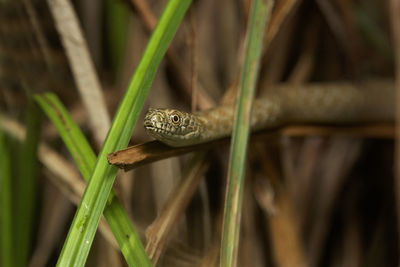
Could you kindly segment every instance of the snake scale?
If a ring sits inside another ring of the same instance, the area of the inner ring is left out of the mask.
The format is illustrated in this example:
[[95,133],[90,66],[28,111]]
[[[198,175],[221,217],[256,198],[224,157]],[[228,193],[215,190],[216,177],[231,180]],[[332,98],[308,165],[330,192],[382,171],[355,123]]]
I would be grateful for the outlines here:
[[[395,106],[395,93],[393,83],[381,81],[370,81],[358,84],[346,83],[318,83],[306,85],[282,85],[274,86],[264,98],[254,100],[251,121],[251,130],[271,129],[289,123],[311,123],[344,124],[375,122],[388,122],[394,120]],[[144,126],[147,133],[158,140],[170,146],[177,147],[199,144],[224,137],[229,136],[232,131],[234,116],[234,104],[224,105],[208,110],[189,113],[173,109],[149,109],[144,120]]]

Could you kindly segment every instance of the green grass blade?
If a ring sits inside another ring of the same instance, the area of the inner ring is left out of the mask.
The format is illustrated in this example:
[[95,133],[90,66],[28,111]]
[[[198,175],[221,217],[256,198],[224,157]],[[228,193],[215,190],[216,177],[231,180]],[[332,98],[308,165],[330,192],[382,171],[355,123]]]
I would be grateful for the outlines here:
[[40,110],[34,101],[30,99],[26,112],[27,112],[26,120],[27,128],[26,139],[22,145],[22,149],[19,158],[23,167],[19,168],[19,176],[17,182],[15,195],[18,196],[15,200],[17,204],[16,209],[14,227],[15,241],[18,246],[16,250],[16,266],[27,266],[28,259],[31,247],[31,235],[33,223],[34,210],[36,206],[37,190],[37,175],[36,177],[38,163],[37,156],[38,143],[40,138],[42,114]]
[[[96,163],[96,157],[86,138],[72,119],[65,108],[56,96],[50,93],[40,95],[36,95],[35,99],[46,114],[56,127],[80,171],[85,180],[88,181]],[[145,266],[148,262],[148,258],[145,252],[142,244],[128,216],[124,210],[120,202],[112,190],[109,197],[109,202],[104,211],[104,215],[119,245],[127,263],[131,266]]]
[[246,52],[244,64],[241,73],[241,78],[236,108],[228,172],[228,186],[225,203],[223,227],[220,264],[222,266],[236,266],[237,260],[237,248],[239,236],[241,210],[245,168],[245,163],[248,139],[252,105],[254,96],[255,86],[257,81],[262,45],[263,36],[267,19],[270,13],[272,6],[272,0],[253,0],[249,20],[246,39]]
[[13,247],[15,246],[13,238],[12,210],[12,193],[11,170],[11,155],[8,148],[6,137],[3,131],[1,129],[0,132],[0,201],[0,250],[1,266],[6,267],[10,267],[15,266],[14,261],[15,257],[13,257],[14,253]]
[[[102,213],[104,209],[116,175],[117,168],[108,164],[106,155],[111,152],[123,148],[128,144],[131,134],[140,112],[144,104],[144,101],[155,75],[157,69],[165,52],[171,41],[185,13],[191,2],[190,0],[170,0],[167,5],[151,37],[141,60],[137,68],[125,95],[120,105],[101,151],[98,157],[94,170],[77,211],[71,226],[65,243],[58,261],[58,266],[84,266]],[[151,263],[149,263],[141,266],[147,266]]]
[[80,130],[56,95],[50,93],[46,93],[41,95],[35,95],[34,98],[45,113],[55,126],[59,133],[62,139],[72,156],[74,161],[85,180],[88,181],[95,165],[96,161],[96,156],[89,144],[86,138]]

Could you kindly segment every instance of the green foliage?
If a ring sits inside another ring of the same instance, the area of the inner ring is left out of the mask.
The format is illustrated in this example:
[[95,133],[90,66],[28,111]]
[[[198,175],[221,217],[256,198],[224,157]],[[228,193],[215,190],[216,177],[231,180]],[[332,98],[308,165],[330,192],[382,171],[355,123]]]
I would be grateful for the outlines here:
[[220,264],[221,262],[221,266],[236,266],[237,250],[239,235],[242,200],[247,146],[250,126],[251,112],[256,82],[258,77],[260,59],[261,55],[263,35],[267,19],[270,13],[272,6],[272,1],[254,0],[252,3],[251,13],[249,19],[246,40],[246,52],[244,64],[242,68],[240,85],[238,93],[237,103],[234,123],[228,174],[228,188],[225,203]]

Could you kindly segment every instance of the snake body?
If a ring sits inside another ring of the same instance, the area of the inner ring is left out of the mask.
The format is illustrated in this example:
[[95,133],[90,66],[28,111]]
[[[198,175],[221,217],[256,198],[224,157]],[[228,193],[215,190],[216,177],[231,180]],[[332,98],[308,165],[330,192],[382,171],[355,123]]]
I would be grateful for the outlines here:
[[[252,131],[263,129],[271,129],[287,123],[317,123],[340,124],[375,122],[386,122],[394,120],[395,102],[393,83],[375,81],[361,84],[339,83],[300,85],[302,86],[280,85],[275,87],[263,98],[254,101],[251,122]],[[199,144],[231,135],[234,117],[234,104],[231,105],[223,105],[213,109],[192,113],[171,109],[149,109],[144,120],[144,126],[148,134],[169,146],[178,147]]]

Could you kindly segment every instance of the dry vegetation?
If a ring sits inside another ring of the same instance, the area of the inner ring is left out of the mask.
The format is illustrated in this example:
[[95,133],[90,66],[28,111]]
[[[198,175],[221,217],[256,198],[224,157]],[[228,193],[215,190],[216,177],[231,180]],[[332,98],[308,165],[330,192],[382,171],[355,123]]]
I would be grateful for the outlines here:
[[[250,143],[245,184],[238,266],[397,266],[399,258],[399,242],[396,203],[393,127],[386,126],[352,130],[316,127],[294,127],[274,133],[259,135]],[[102,88],[96,94],[96,77],[87,83],[94,69],[76,71],[67,55],[47,2],[31,0],[12,1],[2,0],[0,4],[0,94],[1,127],[12,137],[12,151],[19,149],[17,139],[23,139],[23,126],[30,94],[48,91],[56,93],[98,152],[110,122],[126,89],[156,21],[166,1],[121,0],[99,1],[78,1],[74,3]],[[275,82],[301,83],[313,81],[364,80],[372,78],[395,79],[395,55],[399,54],[394,45],[391,28],[391,10],[389,1],[369,0],[278,0],[275,4],[265,37],[258,91],[259,96]],[[224,141],[205,146],[209,151],[197,151],[183,155],[158,148],[151,153],[157,161],[145,162],[127,172],[119,171],[114,188],[141,237],[150,259],[159,266],[214,266],[218,264],[229,146]],[[193,3],[159,69],[144,107],[175,107],[187,110],[205,109],[232,100],[235,95],[243,53],[243,44],[250,1],[200,0]],[[56,262],[77,205],[85,185],[54,127],[46,118],[43,122],[38,155],[36,198],[31,229],[30,266],[53,266]],[[87,266],[125,266],[124,261],[108,227],[102,220],[87,262]],[[131,145],[151,141],[143,131],[140,118],[131,140]],[[23,168],[25,163],[13,158],[13,169]]]

